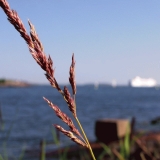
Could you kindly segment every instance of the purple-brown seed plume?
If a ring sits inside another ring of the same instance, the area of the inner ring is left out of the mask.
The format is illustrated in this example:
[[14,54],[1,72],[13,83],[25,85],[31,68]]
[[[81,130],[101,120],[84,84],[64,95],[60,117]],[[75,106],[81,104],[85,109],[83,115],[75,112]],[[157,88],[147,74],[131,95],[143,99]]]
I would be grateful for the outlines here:
[[74,53],[72,56],[72,62],[70,67],[70,71],[69,74],[70,74],[69,81],[71,85],[73,94],[74,96],[76,93],[76,87],[75,74],[75,66]]
[[52,102],[47,99],[48,98],[43,97],[44,99],[55,112],[58,117],[69,126],[70,130],[82,138],[81,134],[80,133],[73,123],[73,121],[64,113],[60,110],[58,106],[54,105]]
[[54,73],[53,64],[52,60],[50,56],[48,58],[45,54],[43,48],[43,46],[33,25],[30,21],[28,21],[30,28],[30,34],[29,36],[26,30],[24,25],[23,24],[16,11],[10,9],[10,7],[7,1],[5,0],[0,0],[0,6],[3,10],[7,16],[9,21],[15,28],[20,34],[23,39],[25,40],[28,45],[29,50],[31,54],[36,61],[42,69],[46,72],[45,74],[47,79],[49,80],[50,84],[60,92],[63,93],[58,84],[54,76]]
[[64,96],[69,108],[69,109],[73,114],[76,119],[76,107],[74,99],[72,98],[69,92],[69,91],[65,85],[63,92],[64,92]]
[[79,139],[70,131],[68,131],[64,129],[60,126],[58,125],[54,125],[57,129],[70,138],[71,140],[80,145],[88,148],[87,144],[86,144]]

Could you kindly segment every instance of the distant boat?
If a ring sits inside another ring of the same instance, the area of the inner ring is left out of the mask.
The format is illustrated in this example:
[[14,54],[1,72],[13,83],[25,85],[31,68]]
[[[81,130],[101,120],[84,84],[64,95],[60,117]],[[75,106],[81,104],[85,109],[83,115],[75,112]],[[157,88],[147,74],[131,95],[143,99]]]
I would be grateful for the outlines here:
[[133,87],[156,87],[157,85],[156,79],[155,81],[153,78],[147,78],[149,79],[142,78],[138,76],[135,77],[135,78],[130,81],[129,85]]
[[117,82],[114,78],[111,83],[111,85],[114,89],[117,85]]
[[99,87],[99,83],[97,82],[95,83],[94,84],[94,88],[96,91]]

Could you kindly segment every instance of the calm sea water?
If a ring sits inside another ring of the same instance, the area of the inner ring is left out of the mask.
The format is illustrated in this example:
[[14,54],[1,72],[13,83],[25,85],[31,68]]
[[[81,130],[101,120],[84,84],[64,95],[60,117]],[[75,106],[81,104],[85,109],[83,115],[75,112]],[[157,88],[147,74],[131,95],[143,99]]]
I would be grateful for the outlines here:
[[[59,124],[66,128],[68,127],[64,125],[59,118],[57,118],[53,111],[42,98],[43,96],[51,100],[55,104],[60,107],[62,111],[66,113],[72,117],[72,115],[69,111],[67,106],[62,97],[56,90],[49,86],[34,86],[26,88],[0,88],[0,100],[2,113],[2,117],[4,124],[3,128],[0,131],[0,152],[4,152],[4,148],[11,155],[18,153],[25,147],[25,149],[38,148],[41,140],[44,139],[47,141],[53,141],[52,132],[52,124]],[[83,86],[78,86],[76,99],[78,116],[90,140],[95,140],[94,127],[96,120],[103,118],[125,118],[130,119],[135,116],[136,120],[136,129],[148,131],[153,131],[160,130],[160,125],[151,125],[150,122],[153,119],[160,116],[160,90],[153,88],[142,88],[120,87],[112,88],[104,85],[100,85],[96,90],[93,85],[85,85]],[[71,142],[64,136],[60,136],[60,139],[67,144]],[[5,147],[5,143],[8,145]]]

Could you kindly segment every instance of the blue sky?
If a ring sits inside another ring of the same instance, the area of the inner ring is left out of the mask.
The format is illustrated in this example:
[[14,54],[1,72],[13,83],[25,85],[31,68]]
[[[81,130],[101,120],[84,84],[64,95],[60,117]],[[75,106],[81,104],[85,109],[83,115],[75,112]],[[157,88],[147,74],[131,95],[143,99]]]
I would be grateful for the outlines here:
[[[29,33],[29,27],[27,23],[28,18],[33,23],[44,47],[46,54],[52,57],[54,64],[56,80],[60,83],[68,83],[69,69],[70,66],[72,53],[75,53],[76,65],[76,80],[78,84],[91,83],[99,82],[100,83],[110,83],[115,78],[118,84],[127,84],[129,80],[138,75],[144,78],[153,77],[160,85],[160,8],[159,10],[160,0],[149,1],[151,0],[136,0],[132,1],[124,0],[102,0],[98,1],[92,0],[83,0],[79,1],[71,0],[50,0],[46,1],[16,0],[8,0],[11,8],[16,10],[21,18]],[[48,84],[47,80],[45,79],[44,72],[36,63],[29,53],[27,46],[19,34],[7,20],[5,15],[0,8],[0,38],[0,77],[22,80],[35,83]]]

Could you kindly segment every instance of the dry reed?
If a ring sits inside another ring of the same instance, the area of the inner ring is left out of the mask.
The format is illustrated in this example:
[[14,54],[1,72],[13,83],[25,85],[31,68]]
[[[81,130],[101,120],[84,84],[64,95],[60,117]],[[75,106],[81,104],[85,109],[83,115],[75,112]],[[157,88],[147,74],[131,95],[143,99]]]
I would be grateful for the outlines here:
[[[15,10],[11,10],[7,0],[0,0],[0,6],[3,10],[7,16],[9,21],[15,28],[20,34],[27,44],[30,52],[32,56],[39,65],[45,72],[45,75],[52,87],[56,88],[61,94],[66,102],[69,108],[77,122],[83,134],[83,137],[73,123],[73,121],[64,113],[60,110],[58,106],[55,105],[46,98],[44,98],[44,99],[55,112],[58,117],[65,123],[69,126],[70,130],[71,131],[68,131],[64,129],[60,126],[58,125],[54,125],[58,130],[70,138],[70,139],[78,144],[83,146],[89,148],[89,150],[93,159],[95,160],[95,157],[92,151],[92,149],[83,129],[80,122],[79,121],[76,112],[76,104],[75,99],[76,91],[75,70],[75,66],[74,53],[72,56],[72,62],[70,67],[69,76],[69,81],[71,85],[72,89],[73,97],[71,95],[69,91],[65,85],[64,90],[61,89],[59,85],[54,76],[53,62],[50,56],[47,57],[45,53],[44,52],[43,46],[33,25],[28,19],[28,21],[30,28],[30,36],[27,32],[23,24],[16,11]],[[75,135],[78,135],[83,140],[81,140]]]

